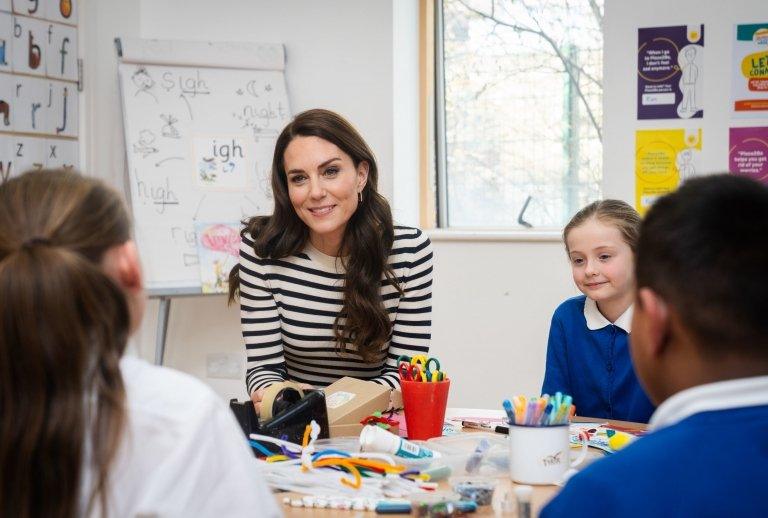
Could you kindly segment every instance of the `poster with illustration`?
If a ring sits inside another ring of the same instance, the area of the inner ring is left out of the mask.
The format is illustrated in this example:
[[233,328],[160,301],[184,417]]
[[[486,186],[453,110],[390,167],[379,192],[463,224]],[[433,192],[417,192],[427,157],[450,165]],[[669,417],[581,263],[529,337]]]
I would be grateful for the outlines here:
[[12,54],[11,47],[13,39],[13,30],[14,26],[13,17],[11,14],[0,12],[0,71],[11,71],[12,67]]
[[46,161],[44,167],[51,168],[78,169],[79,165],[78,148],[77,141],[65,139],[46,139],[44,144]]
[[46,72],[47,45],[48,29],[53,26],[46,21],[16,15],[14,19],[14,37],[11,43],[12,65],[13,72],[39,76],[44,76]]
[[195,227],[197,239],[201,284],[203,293],[228,293],[228,277],[232,267],[238,263],[241,238],[239,231],[241,227],[239,223],[204,223],[196,222]]
[[7,74],[0,74],[0,132],[8,132],[13,131],[14,127],[13,120],[16,113],[15,106],[15,98],[14,93],[16,84],[14,80],[14,76]]
[[768,127],[743,127],[741,128],[731,128],[729,136],[729,171],[733,174],[746,176],[758,181],[768,184]]
[[17,176],[30,169],[39,169],[45,167],[45,139],[41,138],[10,135],[11,142],[10,169],[12,175]]
[[732,83],[733,111],[734,117],[768,117],[768,21],[767,23],[736,25],[735,32]]
[[48,84],[46,80],[32,77],[20,76],[11,76],[14,80],[13,90],[14,98],[10,102],[13,113],[13,130],[20,133],[45,133],[48,128],[48,101],[49,95]]
[[49,20],[65,24],[77,24],[78,18],[78,0],[48,0],[45,12],[45,18]]
[[75,27],[55,24],[51,24],[47,40],[47,45],[46,74],[48,77],[76,81],[78,80],[77,57],[76,51],[77,47],[77,31]]
[[704,24],[697,25],[645,28],[638,29],[638,68],[637,119],[680,119],[699,118],[703,117],[702,89],[704,42]]
[[13,172],[13,168],[12,151],[14,142],[11,136],[0,134],[0,184],[8,180]]
[[680,183],[694,176],[701,170],[702,129],[689,130],[683,129],[666,129],[664,130],[640,130],[636,132],[636,161],[635,165],[636,181],[635,207],[642,216],[657,198],[676,189]]
[[193,149],[193,163],[196,183],[198,187],[211,189],[239,191],[250,187],[249,178],[253,173],[249,174],[247,156],[249,145],[246,137],[240,136],[196,136],[192,139]]

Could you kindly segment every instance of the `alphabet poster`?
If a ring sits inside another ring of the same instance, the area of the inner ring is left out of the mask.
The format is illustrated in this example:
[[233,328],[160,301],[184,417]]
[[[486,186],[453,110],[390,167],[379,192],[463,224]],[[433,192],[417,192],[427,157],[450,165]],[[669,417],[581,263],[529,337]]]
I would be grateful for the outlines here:
[[10,72],[12,59],[11,54],[11,44],[13,37],[13,31],[14,25],[13,21],[14,17],[9,13],[0,11],[0,72]]
[[643,215],[656,199],[676,189],[680,183],[694,176],[700,171],[701,165],[702,135],[701,129],[692,130],[678,129],[668,129],[664,130],[637,130],[636,135],[636,160],[635,164],[636,180],[635,207]]
[[733,112],[734,117],[768,117],[768,22],[755,24],[735,25],[735,32],[732,82]]
[[206,293],[226,290],[225,277],[236,258],[232,242],[239,238],[239,221],[246,217],[272,212],[270,173],[272,156],[277,135],[291,118],[283,70],[255,70],[128,63],[119,66],[130,187],[137,241],[142,252],[148,287],[157,293],[176,293],[180,290],[201,290]]
[[746,176],[758,181],[768,184],[768,127],[743,127],[730,129],[729,162],[729,169],[732,174]]
[[78,114],[77,7],[73,0],[0,0],[0,151],[0,182],[31,168],[78,167],[78,146],[79,125]]
[[638,30],[638,80],[637,119],[680,119],[699,118],[703,117],[702,88],[704,44],[704,25],[698,25],[644,28]]

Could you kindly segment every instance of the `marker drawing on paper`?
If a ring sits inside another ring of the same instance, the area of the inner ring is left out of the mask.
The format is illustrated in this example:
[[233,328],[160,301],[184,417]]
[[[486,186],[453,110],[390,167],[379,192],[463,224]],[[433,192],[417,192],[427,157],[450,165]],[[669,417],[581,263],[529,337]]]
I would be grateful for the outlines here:
[[156,96],[151,90],[155,84],[155,82],[149,74],[145,67],[141,66],[136,69],[136,70],[131,77],[132,82],[138,88],[134,93],[135,97],[142,93],[152,97],[155,102],[159,102]]
[[195,227],[198,238],[198,252],[202,289],[204,293],[224,293],[228,291],[228,278],[230,270],[238,262],[241,237],[239,231],[239,225],[235,223],[196,223]]

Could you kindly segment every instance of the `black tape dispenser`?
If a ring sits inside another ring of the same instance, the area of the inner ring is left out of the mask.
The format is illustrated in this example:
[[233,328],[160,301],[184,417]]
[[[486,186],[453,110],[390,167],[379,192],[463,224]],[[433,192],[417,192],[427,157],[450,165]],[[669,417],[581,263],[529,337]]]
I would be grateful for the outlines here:
[[257,417],[251,401],[240,403],[235,400],[230,400],[230,405],[246,435],[254,433],[285,439],[293,443],[301,444],[306,426],[314,419],[320,426],[320,433],[319,438],[329,438],[329,427],[324,393],[320,390],[303,390],[296,382],[282,382],[274,384],[267,388],[262,399],[261,416]]

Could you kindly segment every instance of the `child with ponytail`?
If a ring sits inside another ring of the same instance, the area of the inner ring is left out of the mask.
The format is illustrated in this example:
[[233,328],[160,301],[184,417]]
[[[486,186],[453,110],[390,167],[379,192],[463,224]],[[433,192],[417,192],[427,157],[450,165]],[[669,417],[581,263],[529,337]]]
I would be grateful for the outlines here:
[[243,516],[258,509],[267,515],[279,515],[274,498],[267,489],[241,432],[226,406],[202,383],[190,377],[125,355],[127,339],[140,323],[145,303],[142,276],[127,212],[119,196],[99,181],[66,171],[27,172],[0,185],[0,516],[16,517],[139,516]]

